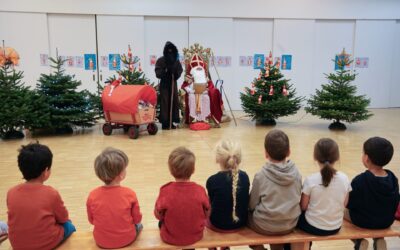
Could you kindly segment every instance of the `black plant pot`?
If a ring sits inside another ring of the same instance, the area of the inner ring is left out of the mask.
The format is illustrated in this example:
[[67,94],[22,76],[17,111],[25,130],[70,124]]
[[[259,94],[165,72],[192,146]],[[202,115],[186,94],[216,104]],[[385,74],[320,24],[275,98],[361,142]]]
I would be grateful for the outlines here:
[[73,132],[73,131],[72,127],[68,126],[66,127],[60,128],[56,128],[55,131],[56,134],[72,134]]
[[24,134],[22,131],[18,131],[14,130],[12,131],[6,132],[4,136],[1,138],[5,140],[20,139],[24,138],[25,135]]
[[276,123],[275,119],[265,119],[261,120],[256,120],[256,125],[267,126],[275,126],[276,124]]
[[329,129],[334,130],[345,130],[347,129],[345,125],[346,124],[344,124],[340,122],[337,121],[333,122],[333,123],[329,125]]

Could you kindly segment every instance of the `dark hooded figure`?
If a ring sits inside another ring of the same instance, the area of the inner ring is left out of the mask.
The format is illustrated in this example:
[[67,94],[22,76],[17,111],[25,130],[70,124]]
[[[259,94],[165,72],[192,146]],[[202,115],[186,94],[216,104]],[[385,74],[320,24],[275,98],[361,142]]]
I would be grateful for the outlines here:
[[[155,71],[156,77],[160,79],[160,94],[159,98],[160,108],[160,112],[159,119],[162,124],[162,129],[169,129],[171,124],[171,129],[176,127],[171,123],[179,123],[179,107],[178,96],[177,81],[180,77],[183,70],[180,62],[178,56],[178,51],[175,45],[168,41],[165,45],[163,53],[163,56],[158,59],[155,66]],[[172,121],[170,121],[171,111],[171,98],[172,100]]]

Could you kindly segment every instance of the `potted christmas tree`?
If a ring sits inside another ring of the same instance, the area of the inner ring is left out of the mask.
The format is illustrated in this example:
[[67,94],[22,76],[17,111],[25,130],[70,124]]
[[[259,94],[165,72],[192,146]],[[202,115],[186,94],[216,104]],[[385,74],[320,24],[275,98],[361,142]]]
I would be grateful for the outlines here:
[[245,113],[249,115],[252,119],[256,121],[256,124],[267,125],[275,125],[277,118],[294,114],[298,111],[301,106],[302,97],[296,97],[296,93],[292,85],[290,84],[288,79],[284,79],[279,69],[280,65],[279,60],[273,63],[272,54],[270,51],[269,57],[266,58],[264,68],[261,68],[258,78],[254,79],[251,85],[251,88],[247,87],[245,88],[245,92],[241,94],[242,107]]
[[81,85],[80,81],[74,79],[74,77],[65,73],[62,67],[65,61],[58,54],[56,58],[50,58],[54,72],[49,74],[42,74],[38,81],[37,87],[37,91],[44,99],[48,106],[42,111],[49,114],[49,122],[35,128],[50,130],[49,132],[62,133],[72,133],[75,126],[82,127],[90,127],[94,125],[96,121],[96,114],[94,110],[92,100],[90,94],[87,90],[77,91],[77,88]]
[[22,130],[25,128],[29,128],[38,121],[45,120],[47,115],[41,115],[39,111],[35,109],[40,106],[41,99],[36,97],[38,96],[22,83],[23,76],[23,72],[15,69],[15,66],[18,65],[19,59],[18,53],[12,48],[4,46],[4,40],[3,42],[3,48],[0,47],[0,137],[3,139],[15,139],[24,137]]
[[371,101],[364,96],[366,95],[356,95],[357,87],[351,83],[355,80],[356,74],[350,70],[346,69],[352,62],[349,55],[345,53],[344,48],[342,53],[337,56],[335,61],[337,70],[333,73],[327,74],[328,84],[323,84],[321,90],[317,89],[315,95],[312,95],[308,102],[308,107],[305,108],[306,112],[319,117],[322,119],[333,120],[333,123],[329,125],[329,129],[341,130],[345,130],[346,126],[341,121],[351,123],[368,119],[372,114],[366,109]]

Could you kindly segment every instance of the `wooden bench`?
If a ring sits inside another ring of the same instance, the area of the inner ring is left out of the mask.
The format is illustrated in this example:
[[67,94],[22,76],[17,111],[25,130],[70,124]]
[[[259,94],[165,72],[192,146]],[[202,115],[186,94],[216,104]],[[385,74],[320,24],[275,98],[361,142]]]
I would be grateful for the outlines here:
[[[394,237],[400,237],[400,222],[396,221],[391,228],[382,230],[373,230],[361,229],[346,221],[344,221],[342,228],[338,234],[324,237],[311,235],[298,230],[290,234],[282,236],[266,236],[258,234],[248,228],[244,228],[237,232],[228,234],[222,234],[206,229],[204,235],[203,239],[190,246],[180,247],[169,245],[163,242],[160,238],[158,229],[144,229],[135,242],[123,249],[132,250],[145,250],[149,249],[156,250],[184,249],[191,248],[206,248],[224,246],[240,246],[264,244],[268,244],[291,243],[293,250],[308,250],[311,241],[319,241],[342,240],[348,239],[369,238]],[[95,243],[91,232],[76,232],[65,242],[57,249],[61,250],[82,249],[99,249]]]

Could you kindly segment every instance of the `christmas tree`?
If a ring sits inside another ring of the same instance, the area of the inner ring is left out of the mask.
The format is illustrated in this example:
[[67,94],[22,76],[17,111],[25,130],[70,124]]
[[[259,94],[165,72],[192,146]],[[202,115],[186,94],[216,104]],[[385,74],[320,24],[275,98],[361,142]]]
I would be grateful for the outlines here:
[[25,128],[30,128],[39,121],[45,120],[48,118],[45,113],[43,116],[36,108],[41,106],[43,103],[41,99],[22,82],[24,72],[15,70],[15,65],[18,65],[19,57],[18,53],[12,48],[4,47],[4,40],[3,43],[3,48],[0,48],[0,138],[7,139],[24,138],[22,131]]
[[48,124],[41,124],[40,128],[50,129],[57,133],[73,133],[73,126],[86,127],[94,126],[96,119],[90,94],[87,90],[77,91],[77,89],[81,84],[81,82],[74,79],[74,76],[66,75],[62,67],[65,61],[61,59],[58,55],[56,58],[50,58],[54,72],[49,74],[42,74],[38,81],[37,88],[38,93],[44,98],[49,108],[43,110],[43,112],[48,112],[50,117]]
[[280,71],[280,61],[278,60],[273,64],[272,54],[271,51],[268,58],[267,56],[264,68],[260,69],[259,76],[252,83],[250,88],[246,87],[244,93],[241,93],[242,108],[257,124],[270,125],[276,125],[276,119],[282,116],[288,116],[297,112],[301,105],[302,97],[296,97],[296,93],[292,85],[290,84],[288,79],[284,79]]
[[[129,44],[128,47],[128,53],[127,55],[123,54],[120,58],[124,68],[120,70],[116,71],[121,78],[121,83],[125,85],[149,85],[154,87],[154,84],[149,83],[150,81],[151,80],[147,79],[142,69],[141,65],[140,60],[137,56],[133,56],[130,46]],[[111,76],[106,82],[112,83],[115,79],[116,81],[116,76]]]
[[305,108],[306,112],[319,117],[322,119],[335,120],[329,127],[331,129],[336,129],[343,130],[347,127],[340,121],[344,121],[351,123],[367,119],[373,115],[366,109],[370,102],[364,95],[356,95],[357,87],[351,83],[355,80],[356,74],[351,71],[346,69],[352,62],[349,55],[345,53],[343,48],[343,52],[336,57],[337,70],[333,73],[326,75],[329,83],[327,84],[323,84],[321,90],[316,89],[316,94],[311,96],[311,97],[308,101],[308,107]]

